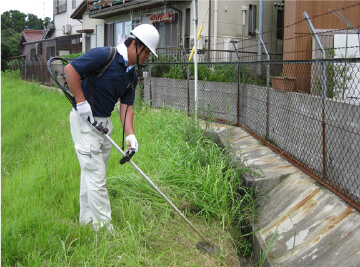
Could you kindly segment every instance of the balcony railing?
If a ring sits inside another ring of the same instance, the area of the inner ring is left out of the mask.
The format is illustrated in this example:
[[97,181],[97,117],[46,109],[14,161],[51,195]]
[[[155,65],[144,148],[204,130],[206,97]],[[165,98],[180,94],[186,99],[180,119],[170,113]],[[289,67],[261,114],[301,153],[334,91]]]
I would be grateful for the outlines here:
[[95,1],[93,0],[89,0],[87,1],[88,7],[88,11],[100,10],[101,9],[110,7],[116,5],[123,4],[126,2],[132,1],[130,0],[99,0]]
[[[87,8],[88,12],[92,18],[105,18],[109,16],[114,16],[118,15],[127,14],[130,10],[135,11],[143,10],[165,6],[165,1],[143,0],[87,0]],[[191,0],[168,0],[166,3],[187,2],[191,2]]]

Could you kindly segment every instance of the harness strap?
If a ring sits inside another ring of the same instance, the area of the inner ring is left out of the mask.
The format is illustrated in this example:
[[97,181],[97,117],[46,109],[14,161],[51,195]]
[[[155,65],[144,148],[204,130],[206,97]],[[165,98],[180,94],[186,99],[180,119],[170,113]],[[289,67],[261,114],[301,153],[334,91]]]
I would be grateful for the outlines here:
[[114,61],[116,54],[117,50],[116,47],[110,47],[110,52],[108,57],[101,67],[94,73],[90,74],[90,105],[93,113],[94,111],[94,92],[93,81],[93,77],[95,74],[97,79],[98,78],[102,77],[102,76],[112,63]]
[[96,77],[96,78],[100,78],[112,63],[114,60],[116,55],[117,49],[114,47],[110,47],[110,51],[109,56],[105,62],[100,68]]

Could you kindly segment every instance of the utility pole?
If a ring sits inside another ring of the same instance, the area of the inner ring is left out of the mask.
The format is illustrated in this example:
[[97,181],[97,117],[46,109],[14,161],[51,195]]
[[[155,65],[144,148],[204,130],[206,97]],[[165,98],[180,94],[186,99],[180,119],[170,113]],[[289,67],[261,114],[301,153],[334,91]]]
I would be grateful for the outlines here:
[[194,81],[195,93],[194,97],[195,103],[195,120],[197,120],[198,110],[198,72],[197,59],[198,55],[197,48],[197,35],[198,15],[198,10],[197,12],[198,4],[198,0],[193,0],[194,8],[194,29],[193,34],[194,32],[194,45],[195,49],[194,56],[194,72],[195,76]]
[[[264,4],[264,0],[260,0],[259,3],[259,37],[261,37],[261,38],[258,39],[258,61],[262,61],[262,45],[261,40],[263,31],[263,14]],[[260,77],[261,73],[261,64],[258,64],[258,74]]]
[[211,1],[213,0],[209,0],[209,12],[208,10],[209,14],[208,27],[208,59],[209,63],[211,61],[210,58],[211,42]]

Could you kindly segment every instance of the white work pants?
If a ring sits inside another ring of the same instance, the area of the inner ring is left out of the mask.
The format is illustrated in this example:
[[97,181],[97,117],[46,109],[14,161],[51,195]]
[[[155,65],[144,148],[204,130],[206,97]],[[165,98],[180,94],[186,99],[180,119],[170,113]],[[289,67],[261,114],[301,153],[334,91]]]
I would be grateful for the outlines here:
[[[110,203],[106,186],[106,171],[112,145],[106,137],[89,123],[79,116],[77,111],[73,109],[70,114],[70,124],[71,132],[75,148],[81,169],[80,188],[80,194],[79,198],[80,206],[80,211],[79,220],[80,224],[86,225],[92,221],[93,226],[102,228],[105,225],[109,224],[111,219],[111,212]],[[93,117],[99,123],[103,122],[103,125],[109,129],[108,135],[111,137],[113,126],[110,118]]]

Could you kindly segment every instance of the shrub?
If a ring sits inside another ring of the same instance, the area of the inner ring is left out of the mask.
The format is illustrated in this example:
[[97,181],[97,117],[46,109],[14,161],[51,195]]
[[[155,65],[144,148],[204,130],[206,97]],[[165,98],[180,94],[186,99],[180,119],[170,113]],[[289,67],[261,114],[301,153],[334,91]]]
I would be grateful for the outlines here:
[[73,59],[78,57],[84,54],[84,52],[79,52],[81,53],[77,53],[65,55],[59,56],[66,59]]
[[[237,83],[238,79],[238,64],[217,64],[211,67],[205,64],[198,64],[198,80],[204,81],[225,82]],[[165,72],[160,76],[156,75],[155,76],[152,70],[152,77],[159,77],[177,79],[187,79],[187,64],[177,64],[169,65],[171,64],[160,65],[154,64],[152,68],[160,68],[157,66],[168,66],[169,70]],[[240,76],[241,74],[241,83],[248,84],[253,84],[262,86],[266,85],[266,81],[260,79],[251,73],[250,69],[245,67],[241,67]],[[194,63],[189,66],[190,75],[190,79],[194,79]]]

